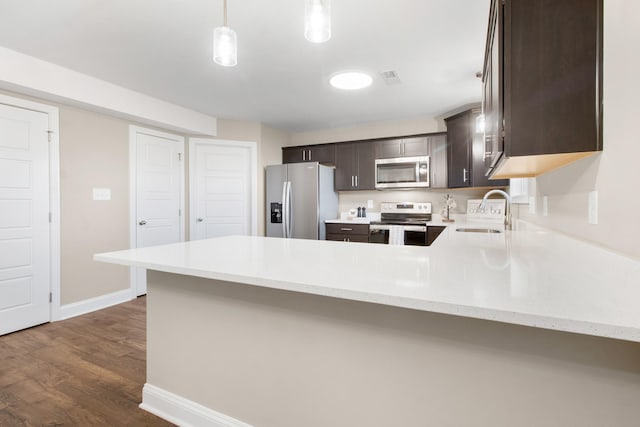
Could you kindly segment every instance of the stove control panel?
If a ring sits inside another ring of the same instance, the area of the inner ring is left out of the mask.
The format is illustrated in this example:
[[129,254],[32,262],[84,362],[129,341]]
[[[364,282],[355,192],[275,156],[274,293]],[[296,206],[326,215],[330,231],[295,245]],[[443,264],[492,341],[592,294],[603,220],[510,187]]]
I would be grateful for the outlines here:
[[490,220],[503,221],[505,216],[506,204],[506,199],[487,199],[485,206],[481,209],[480,205],[482,201],[481,199],[472,199],[467,201],[467,219],[472,220]]
[[381,213],[395,213],[418,214],[428,214],[432,213],[432,206],[430,202],[381,202]]

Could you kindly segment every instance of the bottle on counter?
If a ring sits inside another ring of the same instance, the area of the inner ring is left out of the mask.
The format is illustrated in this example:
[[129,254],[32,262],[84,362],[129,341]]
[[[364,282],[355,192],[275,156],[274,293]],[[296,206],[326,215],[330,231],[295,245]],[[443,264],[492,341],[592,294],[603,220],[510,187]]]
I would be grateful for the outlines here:
[[366,218],[367,214],[366,213],[366,207],[362,207],[362,217],[365,218]]
[[357,217],[362,217],[362,209],[363,208],[359,207],[357,209]]

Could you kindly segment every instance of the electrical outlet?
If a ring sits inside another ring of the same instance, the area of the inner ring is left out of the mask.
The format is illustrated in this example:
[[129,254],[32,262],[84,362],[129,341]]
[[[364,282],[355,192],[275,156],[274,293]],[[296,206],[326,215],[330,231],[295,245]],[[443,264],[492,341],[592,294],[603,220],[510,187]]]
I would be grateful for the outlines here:
[[373,200],[367,200],[367,209],[372,209],[374,207],[373,202]]
[[588,200],[588,220],[589,224],[598,224],[598,192],[594,190],[589,193]]
[[544,194],[543,199],[542,208],[542,212],[543,216],[548,216],[548,196]]

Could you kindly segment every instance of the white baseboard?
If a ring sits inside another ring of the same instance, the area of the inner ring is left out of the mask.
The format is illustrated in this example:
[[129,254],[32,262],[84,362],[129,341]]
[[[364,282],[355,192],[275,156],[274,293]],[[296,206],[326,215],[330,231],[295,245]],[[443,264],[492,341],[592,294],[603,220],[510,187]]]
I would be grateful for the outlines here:
[[250,425],[238,420],[165,390],[147,383],[143,386],[143,402],[139,405],[141,409],[145,410],[181,427],[253,427]]
[[61,306],[59,310],[59,316],[54,320],[62,320],[70,318],[95,311],[131,300],[135,298],[135,296],[129,288],[124,290],[120,291],[81,301]]

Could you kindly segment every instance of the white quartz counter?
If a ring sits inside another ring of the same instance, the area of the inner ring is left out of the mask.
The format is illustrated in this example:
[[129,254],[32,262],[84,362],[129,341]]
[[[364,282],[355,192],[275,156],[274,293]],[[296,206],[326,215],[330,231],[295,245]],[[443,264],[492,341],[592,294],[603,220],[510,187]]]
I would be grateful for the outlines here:
[[456,228],[477,225],[472,223],[456,222],[449,225],[431,247],[417,247],[237,236],[99,254],[93,257],[98,261],[141,267],[167,272],[394,306],[640,342],[640,262],[590,244],[522,222],[518,223],[517,230],[497,234],[456,232]]

